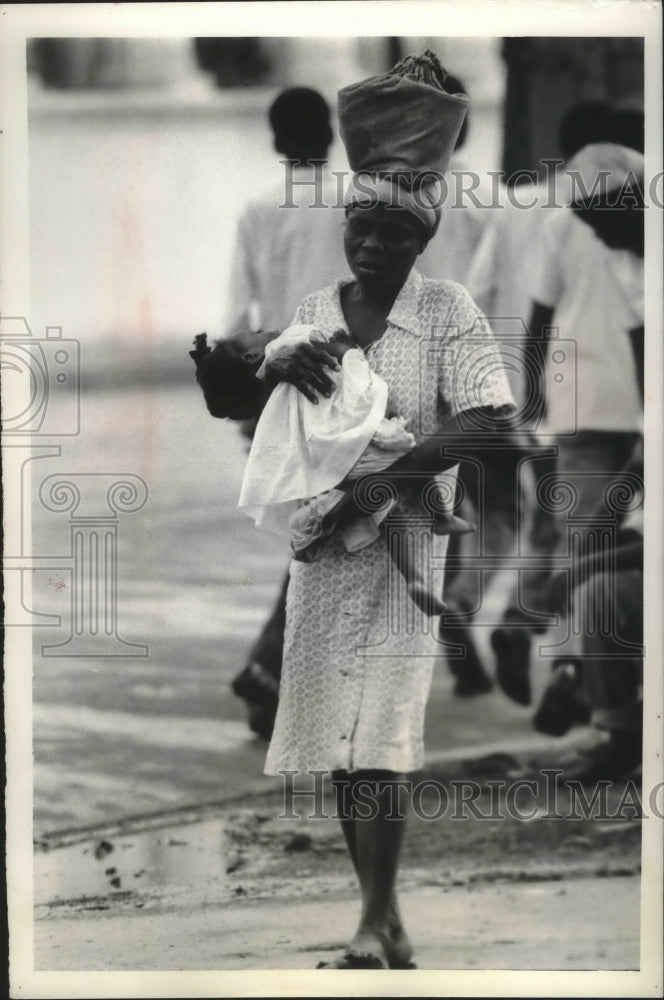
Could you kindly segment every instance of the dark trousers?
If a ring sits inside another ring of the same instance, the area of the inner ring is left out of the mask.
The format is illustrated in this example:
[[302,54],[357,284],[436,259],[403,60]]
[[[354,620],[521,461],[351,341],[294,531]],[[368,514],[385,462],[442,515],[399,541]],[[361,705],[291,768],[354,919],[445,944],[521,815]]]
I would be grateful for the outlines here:
[[[642,705],[642,658],[640,649],[643,639],[643,575],[641,569],[597,574],[574,590],[573,613],[578,619],[582,635],[582,693],[591,710],[591,720],[594,725],[610,731],[637,733],[641,731]],[[628,644],[633,644],[634,648],[631,652]]]
[[272,612],[261,633],[251,649],[249,656],[249,662],[257,663],[274,679],[278,681],[281,675],[286,614],[286,596],[289,578],[289,573],[287,572],[279,595]]
[[[616,516],[610,505],[611,488],[630,459],[641,436],[633,432],[580,431],[572,438],[558,438],[553,476],[550,471],[538,472],[534,493],[530,498],[534,506],[526,549],[535,564],[531,570],[521,572],[518,586],[514,587],[504,616],[505,624],[528,628],[535,634],[545,632],[548,626],[537,621],[551,614],[549,589],[552,572],[548,562],[552,555],[568,556],[568,526],[573,524],[581,548],[596,519],[603,516],[610,520]],[[537,566],[538,557],[542,565]]]

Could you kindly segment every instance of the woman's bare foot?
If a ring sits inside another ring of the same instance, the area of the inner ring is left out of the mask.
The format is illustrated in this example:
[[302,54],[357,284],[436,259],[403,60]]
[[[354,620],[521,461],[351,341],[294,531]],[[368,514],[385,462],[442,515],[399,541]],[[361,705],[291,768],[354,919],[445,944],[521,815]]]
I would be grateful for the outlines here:
[[404,928],[398,904],[394,896],[390,908],[387,934],[382,939],[390,968],[397,969],[414,968],[413,958],[414,950],[411,942]]
[[442,615],[446,609],[444,602],[428,589],[422,580],[412,580],[407,583],[407,588],[409,595],[418,608],[426,614],[430,616]]
[[389,965],[387,950],[383,942],[389,941],[389,935],[377,932],[370,928],[360,928],[342,955],[331,962],[321,962],[316,968],[345,969],[387,969]]
[[384,941],[384,947],[390,969],[413,967],[412,961],[414,950],[411,942],[404,928],[401,926],[393,928],[391,926],[387,937]]

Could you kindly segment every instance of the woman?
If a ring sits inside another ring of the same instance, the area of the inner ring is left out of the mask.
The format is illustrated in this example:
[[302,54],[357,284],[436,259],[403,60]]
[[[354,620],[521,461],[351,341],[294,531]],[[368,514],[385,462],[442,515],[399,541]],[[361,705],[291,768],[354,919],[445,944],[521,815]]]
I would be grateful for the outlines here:
[[[402,923],[395,888],[407,803],[406,774],[422,766],[424,714],[436,649],[429,618],[410,601],[380,539],[355,554],[346,553],[337,530],[324,545],[321,558],[314,563],[292,562],[287,601],[287,621],[279,708],[265,767],[266,773],[319,770],[332,772],[344,837],[360,883],[362,908],[359,926],[346,951],[327,968],[412,968],[413,950]],[[459,444],[459,436],[469,431],[476,437],[494,429],[514,405],[494,338],[484,318],[461,285],[424,279],[413,268],[440,220],[435,191],[407,190],[388,177],[373,174],[351,184],[346,201],[345,251],[353,278],[341,280],[302,300],[293,323],[311,324],[326,332],[344,328],[366,355],[372,368],[387,382],[391,399],[417,440],[416,448],[380,475],[379,484],[364,481],[362,492],[347,493],[348,517],[385,502],[385,490],[394,492],[408,478],[424,484],[433,473],[452,468],[459,459],[441,456],[443,444]],[[334,389],[327,372],[336,363],[323,344],[304,343],[266,365],[266,379],[291,381],[311,400]],[[411,533],[414,553],[441,590],[446,538],[434,536],[417,503],[405,493],[401,501],[409,518],[420,520]],[[358,799],[360,785],[370,819],[360,818],[351,807]]]

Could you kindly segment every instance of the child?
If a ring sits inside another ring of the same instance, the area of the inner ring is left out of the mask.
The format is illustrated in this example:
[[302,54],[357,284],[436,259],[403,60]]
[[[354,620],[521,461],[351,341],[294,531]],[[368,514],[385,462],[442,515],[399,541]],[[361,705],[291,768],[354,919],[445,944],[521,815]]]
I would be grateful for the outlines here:
[[216,418],[225,418],[240,422],[256,422],[268,395],[265,384],[254,377],[264,358],[266,344],[280,336],[278,332],[260,330],[256,332],[241,332],[229,338],[218,341],[212,349],[208,344],[205,332],[195,336],[195,349],[189,352],[196,365],[196,378],[202,390],[209,413]]
[[[270,397],[258,423],[242,486],[239,504],[259,525],[273,531],[290,533],[293,558],[303,562],[317,559],[325,539],[339,528],[346,551],[356,552],[375,541],[387,516],[398,512],[396,499],[389,499],[380,510],[342,526],[345,494],[334,487],[385,470],[414,447],[416,440],[390,408],[386,383],[372,371],[363,353],[343,329],[329,336],[309,326],[292,326],[265,347],[266,362],[293,345],[305,341],[326,343],[326,350],[339,362],[335,391],[313,404],[291,385],[280,383]],[[409,549],[406,523],[393,517],[390,526],[393,540],[389,553],[407,583],[408,595],[428,615],[442,614],[446,605],[430,591],[421,570]],[[443,510],[434,515],[433,531],[439,535],[472,532],[475,527]]]

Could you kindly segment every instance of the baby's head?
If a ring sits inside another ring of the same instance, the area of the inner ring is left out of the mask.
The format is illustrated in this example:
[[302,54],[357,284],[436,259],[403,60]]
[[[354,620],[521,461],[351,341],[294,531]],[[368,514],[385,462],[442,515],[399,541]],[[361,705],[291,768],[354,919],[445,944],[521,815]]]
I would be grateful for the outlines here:
[[265,345],[279,335],[279,331],[243,331],[227,339],[218,341],[212,350],[195,358],[197,364],[196,377],[203,391],[209,412],[216,417],[237,420],[248,420],[259,416],[267,397],[266,386],[255,375],[264,359]]

